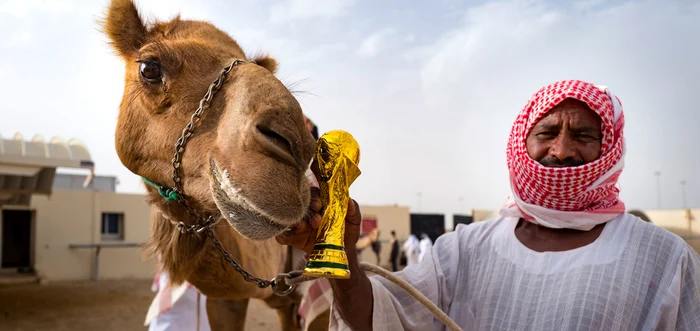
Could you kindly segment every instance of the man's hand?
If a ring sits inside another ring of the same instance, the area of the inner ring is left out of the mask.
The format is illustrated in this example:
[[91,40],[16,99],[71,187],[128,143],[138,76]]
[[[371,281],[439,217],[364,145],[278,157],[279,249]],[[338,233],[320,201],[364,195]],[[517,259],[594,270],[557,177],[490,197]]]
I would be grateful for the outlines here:
[[284,245],[288,245],[304,251],[308,254],[310,254],[316,241],[317,231],[321,221],[322,216],[319,213],[322,208],[322,203],[320,197],[320,189],[316,187],[311,187],[311,201],[306,216],[296,225],[286,230],[281,234],[276,237],[277,243]]
[[[330,279],[335,305],[340,315],[353,330],[372,330],[373,300],[371,283],[360,266],[357,255],[356,246],[360,234],[361,214],[359,206],[353,199],[349,199],[347,213],[344,221],[345,225],[344,243],[351,274],[350,279]],[[311,187],[311,201],[306,217],[295,226],[275,237],[278,243],[291,246],[304,251],[308,254],[311,253],[315,244],[322,217],[319,212],[324,207],[320,198],[320,192],[319,188]]]
[[[304,251],[310,255],[316,242],[318,230],[322,217],[319,212],[324,207],[320,198],[320,189],[312,186],[311,191],[311,202],[306,216],[295,226],[287,230],[276,237],[277,242],[284,245],[288,245]],[[348,208],[345,220],[345,235],[344,240],[346,251],[350,251],[355,252],[355,245],[359,238],[361,219],[361,213],[358,204],[353,199],[349,199]]]

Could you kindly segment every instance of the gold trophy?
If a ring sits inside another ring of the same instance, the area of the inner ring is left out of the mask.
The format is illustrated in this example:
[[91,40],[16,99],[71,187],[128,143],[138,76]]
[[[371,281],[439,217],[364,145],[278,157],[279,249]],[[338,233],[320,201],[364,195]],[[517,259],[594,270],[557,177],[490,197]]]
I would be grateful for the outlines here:
[[338,130],[325,133],[320,137],[317,146],[316,157],[319,170],[319,184],[324,210],[315,245],[303,272],[304,275],[329,278],[341,278],[346,279],[350,277],[350,273],[347,256],[344,249],[345,220],[349,201],[349,187],[361,173],[358,167],[360,156],[359,145],[349,132]]

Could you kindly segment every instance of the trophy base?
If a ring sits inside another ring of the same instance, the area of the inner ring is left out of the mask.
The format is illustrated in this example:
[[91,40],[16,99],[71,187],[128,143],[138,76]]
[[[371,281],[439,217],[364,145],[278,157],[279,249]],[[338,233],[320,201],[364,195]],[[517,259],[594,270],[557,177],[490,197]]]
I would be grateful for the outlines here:
[[350,278],[350,272],[348,264],[347,256],[342,246],[317,244],[311,254],[302,274],[308,276],[328,278],[346,279]]
[[344,279],[350,279],[350,271],[346,269],[342,269],[325,267],[306,267],[303,271],[303,275],[307,275],[309,276],[325,278]]

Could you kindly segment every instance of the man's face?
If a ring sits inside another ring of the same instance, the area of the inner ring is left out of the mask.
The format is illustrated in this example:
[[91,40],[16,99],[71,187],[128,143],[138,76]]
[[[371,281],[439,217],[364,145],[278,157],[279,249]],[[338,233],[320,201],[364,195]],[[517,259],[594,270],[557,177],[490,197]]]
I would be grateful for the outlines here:
[[549,167],[570,167],[579,166],[594,161],[600,156],[602,135],[600,117],[583,102],[572,99],[566,99],[551,110],[537,122],[527,137],[526,146],[529,156],[544,166]]

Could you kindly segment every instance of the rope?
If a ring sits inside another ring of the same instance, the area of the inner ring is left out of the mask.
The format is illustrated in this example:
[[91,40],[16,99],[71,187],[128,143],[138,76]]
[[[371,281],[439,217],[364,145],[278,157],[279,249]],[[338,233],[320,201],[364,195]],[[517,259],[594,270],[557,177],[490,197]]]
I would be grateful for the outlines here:
[[[366,271],[369,271],[383,277],[399,286],[421,303],[452,331],[462,331],[462,329],[446,314],[421,292],[417,290],[409,283],[383,268],[366,262],[360,262],[360,267]],[[299,272],[289,273],[297,276],[286,280],[287,284],[295,286],[306,281],[317,279],[316,277],[303,275]]]

